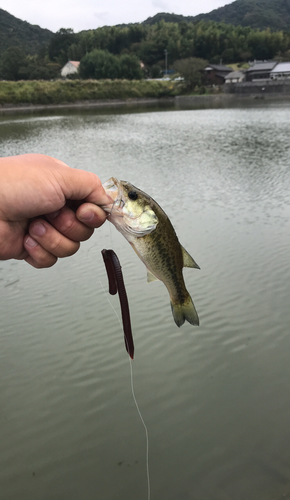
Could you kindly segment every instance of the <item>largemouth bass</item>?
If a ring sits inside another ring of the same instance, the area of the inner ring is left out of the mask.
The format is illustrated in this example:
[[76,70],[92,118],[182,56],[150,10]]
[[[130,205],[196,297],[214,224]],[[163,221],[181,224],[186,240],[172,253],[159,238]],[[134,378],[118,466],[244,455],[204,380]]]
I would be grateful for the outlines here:
[[157,202],[148,195],[128,182],[118,180],[112,176],[103,186],[106,192],[113,200],[112,204],[101,207],[108,213],[107,217],[129,242],[147,269],[147,281],[161,280],[168,289],[173,316],[176,324],[179,328],[185,320],[194,325],[199,325],[199,319],[194,305],[185,285],[182,272],[183,267],[199,268],[195,261],[182,246],[169,219]]

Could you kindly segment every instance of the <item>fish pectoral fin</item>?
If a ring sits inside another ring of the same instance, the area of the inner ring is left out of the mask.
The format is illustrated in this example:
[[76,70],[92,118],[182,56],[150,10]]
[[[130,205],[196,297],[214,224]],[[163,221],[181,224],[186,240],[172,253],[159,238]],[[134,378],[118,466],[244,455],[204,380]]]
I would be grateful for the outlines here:
[[159,279],[152,273],[147,269],[147,283],[149,283],[155,281],[159,281]]
[[151,271],[150,272],[146,265],[141,256],[136,248],[135,249],[134,243],[130,242],[131,245],[133,249],[142,262],[145,264],[147,271],[147,283],[149,283],[155,281],[159,281],[159,277],[158,279]]
[[198,265],[191,256],[184,248],[181,244],[182,253],[183,257],[183,267],[186,267],[200,269],[200,268]]
[[145,228],[140,229],[140,227],[136,227],[127,225],[126,228],[126,232],[127,232],[134,236],[139,238],[151,233],[155,228],[157,226],[148,226]]

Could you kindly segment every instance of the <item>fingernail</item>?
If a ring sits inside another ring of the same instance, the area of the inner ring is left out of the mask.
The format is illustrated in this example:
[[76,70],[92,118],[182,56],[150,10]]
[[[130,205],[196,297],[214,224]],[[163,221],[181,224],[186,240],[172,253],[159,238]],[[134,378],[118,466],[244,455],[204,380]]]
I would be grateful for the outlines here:
[[60,210],[57,210],[57,211],[47,214],[48,217],[52,219],[56,218],[59,214],[60,212]]
[[38,222],[31,226],[30,231],[34,236],[42,236],[46,233],[46,229],[44,225],[42,223]]
[[38,244],[37,243],[34,239],[29,236],[27,236],[25,240],[25,244],[30,247],[34,247]]
[[80,216],[80,220],[81,219],[85,221],[91,221],[94,217],[95,214],[94,213],[92,210],[89,210],[85,212]]

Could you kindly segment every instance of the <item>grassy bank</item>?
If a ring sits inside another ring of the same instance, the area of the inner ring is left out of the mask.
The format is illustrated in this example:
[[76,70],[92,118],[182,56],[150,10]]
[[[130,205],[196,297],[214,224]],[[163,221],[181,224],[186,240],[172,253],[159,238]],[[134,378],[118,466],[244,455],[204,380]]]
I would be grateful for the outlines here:
[[0,82],[0,105],[8,105],[27,104],[42,105],[71,103],[81,101],[140,98],[157,98],[175,96],[178,92],[178,83],[167,81],[152,81],[142,80],[138,81],[118,80],[70,80],[66,81],[58,80],[56,81],[4,81]]

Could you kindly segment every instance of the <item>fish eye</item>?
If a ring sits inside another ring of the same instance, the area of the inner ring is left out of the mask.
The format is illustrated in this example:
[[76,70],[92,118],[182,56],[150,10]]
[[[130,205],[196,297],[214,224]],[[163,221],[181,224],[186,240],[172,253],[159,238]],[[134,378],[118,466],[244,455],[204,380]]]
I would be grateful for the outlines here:
[[133,190],[130,190],[128,193],[129,200],[130,199],[134,201],[137,200],[138,196],[137,192]]

